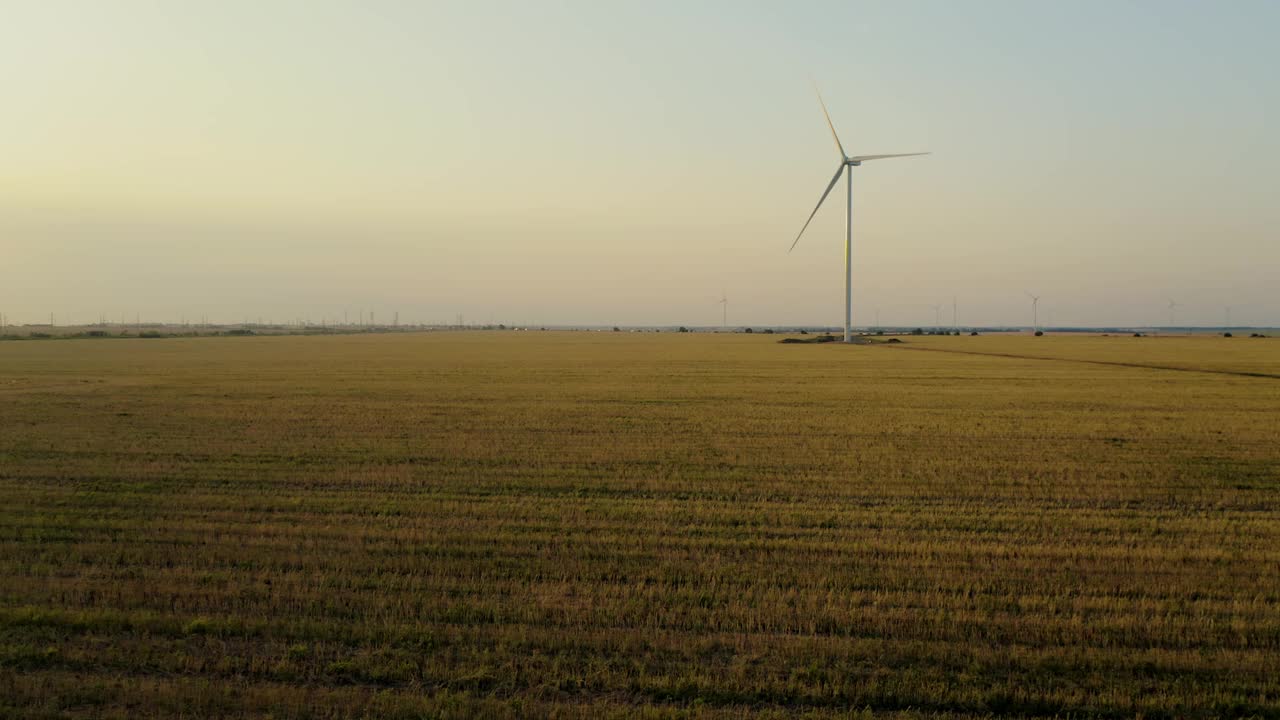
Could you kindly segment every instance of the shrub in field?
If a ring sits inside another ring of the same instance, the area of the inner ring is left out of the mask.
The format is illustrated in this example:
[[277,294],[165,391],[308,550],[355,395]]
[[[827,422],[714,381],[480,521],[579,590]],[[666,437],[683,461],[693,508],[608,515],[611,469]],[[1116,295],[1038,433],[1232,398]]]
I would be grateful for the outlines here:
[[1037,337],[1043,336],[1043,331],[1037,330],[1036,330],[1034,334]]

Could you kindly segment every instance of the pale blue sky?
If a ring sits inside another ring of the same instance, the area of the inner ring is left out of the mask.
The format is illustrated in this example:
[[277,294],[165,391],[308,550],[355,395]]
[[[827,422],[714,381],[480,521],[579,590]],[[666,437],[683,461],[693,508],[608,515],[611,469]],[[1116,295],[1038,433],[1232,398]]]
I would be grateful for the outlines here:
[[1165,324],[1169,297],[1178,300],[1177,323],[1219,324],[1227,304],[1238,323],[1280,324],[1277,182],[1280,142],[1265,120],[1279,116],[1280,2],[1042,2],[713,3],[79,2],[0,0],[0,159],[0,309],[15,322],[142,315],[146,320],[335,317],[364,308],[407,321],[466,318],[481,322],[718,324],[722,288],[735,324],[840,323],[842,316],[842,202],[834,196],[792,255],[786,249],[836,166],[834,152],[808,81],[821,85],[850,153],[933,151],[935,155],[865,165],[855,176],[855,322],[925,324],[955,295],[962,323],[1029,324],[1025,289],[1043,294],[1042,312],[1062,324]]

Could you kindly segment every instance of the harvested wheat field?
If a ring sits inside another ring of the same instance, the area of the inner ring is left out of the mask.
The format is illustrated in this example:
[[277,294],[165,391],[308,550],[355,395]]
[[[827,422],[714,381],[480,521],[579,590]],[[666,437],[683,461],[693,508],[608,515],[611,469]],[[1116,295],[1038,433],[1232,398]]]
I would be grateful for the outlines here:
[[893,346],[783,345],[763,335],[459,332],[388,335],[9,342],[0,346],[0,716],[11,717],[777,717],[1280,717],[1280,340],[1242,338],[924,337]]

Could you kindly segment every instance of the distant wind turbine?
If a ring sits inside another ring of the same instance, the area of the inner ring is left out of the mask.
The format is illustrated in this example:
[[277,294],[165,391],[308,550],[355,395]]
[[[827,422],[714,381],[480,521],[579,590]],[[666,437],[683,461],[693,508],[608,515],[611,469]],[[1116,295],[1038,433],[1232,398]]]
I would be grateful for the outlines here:
[[845,262],[845,309],[844,342],[848,343],[852,341],[851,310],[851,248],[852,226],[852,169],[859,166],[865,161],[890,158],[923,155],[930,153],[914,153],[848,156],[842,146],[819,91],[818,98],[841,160],[839,166],[788,252],[794,248],[829,194],[844,173],[848,172],[847,188]]
[[722,330],[727,329],[727,308],[728,302],[726,293],[722,291],[722,298],[718,301],[722,306]]
[[1232,327],[1232,318],[1231,314],[1233,309],[1246,308],[1250,306],[1247,304],[1238,304],[1234,305],[1224,305],[1225,327]]
[[1171,329],[1175,324],[1175,309],[1181,306],[1182,304],[1170,299],[1168,304],[1169,318],[1169,325]]
[[1023,292],[1032,300],[1033,314],[1033,331],[1039,331],[1038,320],[1038,301],[1040,297],[1032,294],[1027,291]]

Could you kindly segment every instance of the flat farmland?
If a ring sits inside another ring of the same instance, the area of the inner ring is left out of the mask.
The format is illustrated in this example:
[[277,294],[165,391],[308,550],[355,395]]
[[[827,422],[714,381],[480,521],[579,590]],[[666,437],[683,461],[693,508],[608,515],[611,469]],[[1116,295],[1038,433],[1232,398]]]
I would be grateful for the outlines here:
[[1280,377],[1280,341],[1265,338],[909,337],[900,346],[783,345],[766,335],[463,332],[336,336],[0,342],[0,717],[707,717],[1280,717]]

